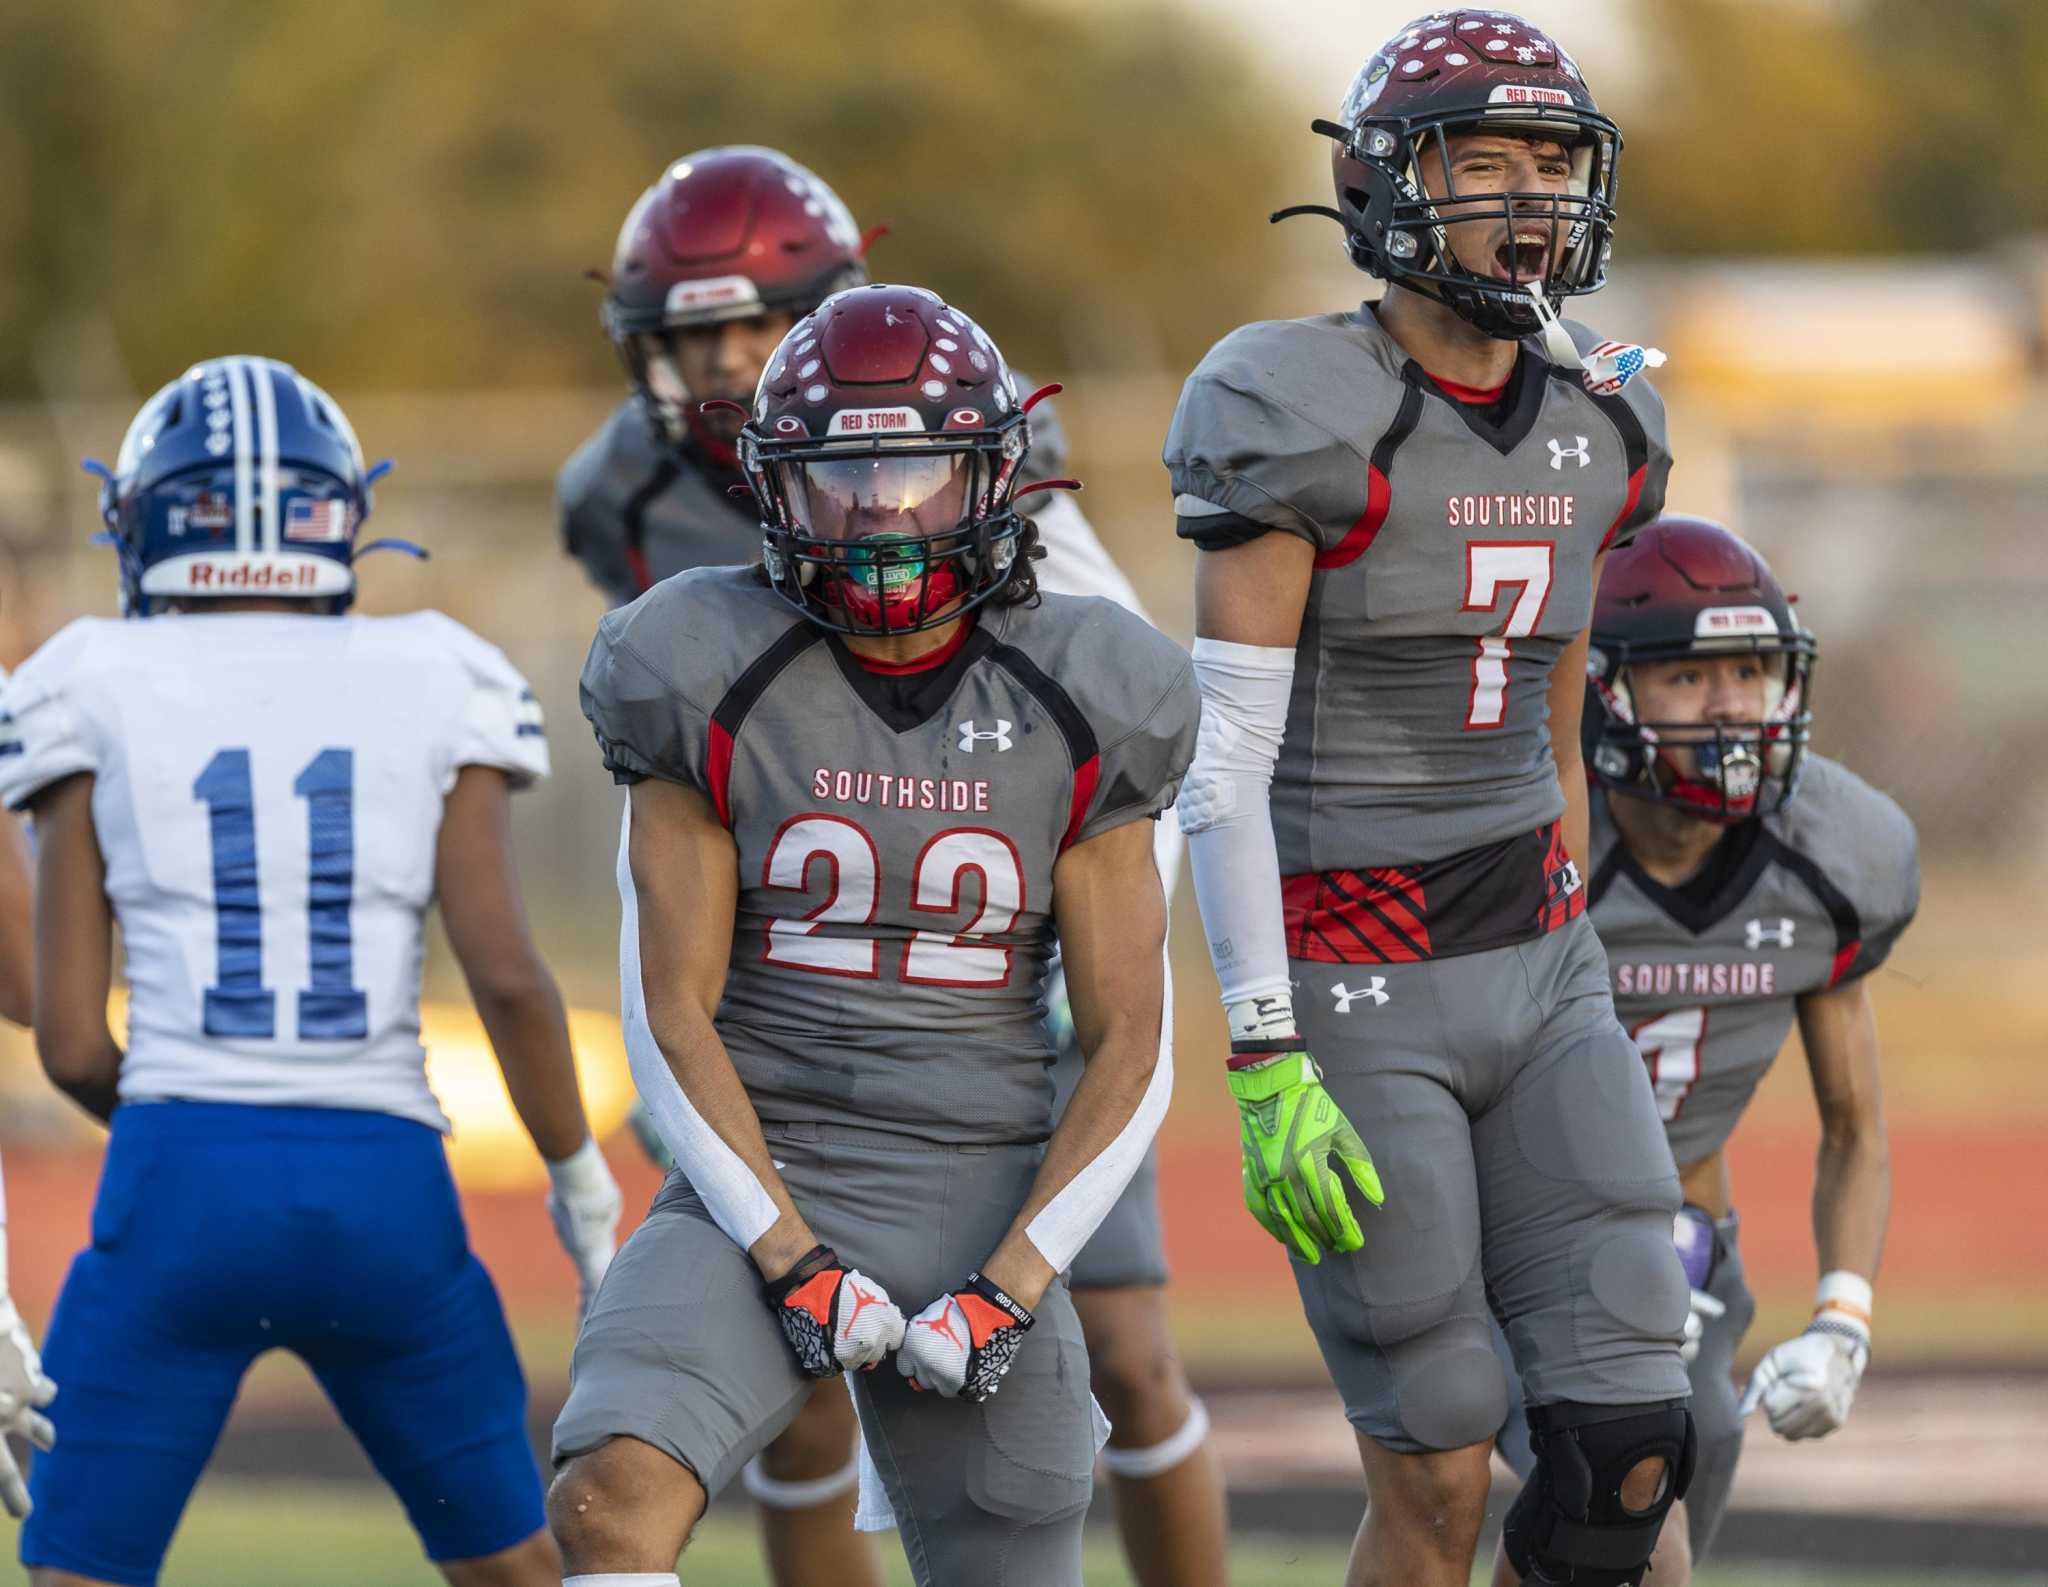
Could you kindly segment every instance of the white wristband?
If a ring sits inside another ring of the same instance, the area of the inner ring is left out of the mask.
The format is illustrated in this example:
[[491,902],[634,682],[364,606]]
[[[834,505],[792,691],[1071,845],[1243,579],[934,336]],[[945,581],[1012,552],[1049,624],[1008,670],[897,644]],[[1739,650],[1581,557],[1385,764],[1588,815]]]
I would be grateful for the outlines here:
[[587,1136],[584,1142],[571,1156],[546,1164],[550,1180],[557,1195],[567,1199],[603,1196],[611,1176],[594,1137]]
[[1862,1276],[1846,1270],[1834,1270],[1822,1276],[1816,1291],[1815,1316],[1851,1325],[1868,1337],[1871,1331],[1874,1296],[1872,1284]]

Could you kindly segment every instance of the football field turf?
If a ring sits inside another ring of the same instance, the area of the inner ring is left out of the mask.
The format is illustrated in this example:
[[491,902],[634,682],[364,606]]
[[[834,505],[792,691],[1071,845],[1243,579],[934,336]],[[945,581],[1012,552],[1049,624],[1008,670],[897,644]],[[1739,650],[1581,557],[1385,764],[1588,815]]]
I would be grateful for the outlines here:
[[[334,1484],[317,1486],[221,1482],[203,1485],[168,1560],[162,1587],[431,1587],[443,1578],[422,1560],[395,1501],[380,1490]],[[1341,1579],[1345,1550],[1339,1545],[1243,1535],[1232,1544],[1235,1587],[1333,1587]],[[756,1587],[764,1578],[751,1519],[743,1514],[715,1512],[681,1562],[683,1587]],[[1829,1573],[1776,1565],[1753,1565],[1701,1572],[1697,1587],[1929,1587],[2010,1587],[2021,1578],[1965,1578],[1945,1572],[1926,1574]],[[1087,1577],[1090,1587],[1128,1587],[1129,1579],[1110,1532],[1096,1527],[1089,1534]],[[0,1570],[0,1587],[16,1587],[27,1578],[17,1565],[11,1528]],[[891,1587],[909,1587],[911,1579],[892,1540],[887,1540]]]

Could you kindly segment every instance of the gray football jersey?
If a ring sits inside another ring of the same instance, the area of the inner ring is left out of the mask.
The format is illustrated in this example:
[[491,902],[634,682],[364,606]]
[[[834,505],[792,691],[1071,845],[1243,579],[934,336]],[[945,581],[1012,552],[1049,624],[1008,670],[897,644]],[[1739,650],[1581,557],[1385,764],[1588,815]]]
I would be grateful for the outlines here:
[[570,458],[557,475],[557,500],[565,544],[612,605],[623,605],[663,578],[692,568],[751,563],[761,554],[761,530],[755,513],[726,494],[726,487],[739,479],[712,475],[658,442],[636,398],[627,398]]
[[[1370,310],[1248,325],[1215,346],[1184,386],[1163,453],[1188,537],[1213,546],[1275,530],[1306,538],[1317,550],[1271,807],[1283,874],[1427,863],[1537,830],[1563,814],[1547,727],[1547,688],[1555,659],[1590,619],[1594,558],[1660,512],[1670,463],[1660,401],[1641,377],[1613,396],[1592,397],[1576,372],[1555,368],[1527,341],[1506,394],[1490,409],[1463,403],[1435,384],[1384,330]],[[1572,325],[1582,349],[1598,338]]]
[[740,885],[730,971],[715,1024],[762,1119],[875,1125],[954,1143],[1041,1140],[1050,1130],[1052,1089],[1042,993],[1053,945],[1052,868],[1067,846],[1168,807],[1193,753],[1199,707],[1187,653],[1139,619],[1101,598],[1046,596],[1038,607],[985,609],[949,656],[920,671],[887,675],[864,667],[843,642],[800,617],[746,569],[713,568],[676,576],[602,621],[582,678],[582,704],[618,780],[661,777],[705,792],[737,843]]
[[1799,997],[1863,976],[1881,964],[1916,912],[1919,893],[1917,838],[1911,821],[1892,800],[1837,763],[1811,755],[1796,796],[1784,810],[1730,833],[1726,842],[1739,845],[1697,885],[1668,889],[1644,874],[1618,836],[1605,793],[1594,795],[1591,916],[1607,951],[1615,1005],[1648,1065],[1675,1159],[1685,1166],[1719,1150],[1787,1039]]

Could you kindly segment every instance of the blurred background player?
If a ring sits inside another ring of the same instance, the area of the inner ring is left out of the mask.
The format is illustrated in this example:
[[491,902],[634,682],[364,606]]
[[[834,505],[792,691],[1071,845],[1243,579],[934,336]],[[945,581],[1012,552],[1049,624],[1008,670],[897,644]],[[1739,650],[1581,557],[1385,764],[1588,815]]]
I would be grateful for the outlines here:
[[1558,303],[1605,281],[1620,139],[1569,56],[1548,35],[1507,12],[1432,12],[1392,36],[1358,73],[1330,136],[1339,220],[1352,262],[1389,282],[1383,300],[1350,312],[1244,326],[1214,347],[1184,387],[1165,448],[1181,535],[1194,541],[1203,741],[1180,808],[1206,933],[1227,1011],[1250,1211],[1288,1249],[1306,1314],[1355,1430],[1370,1500],[1345,1579],[1353,1586],[1462,1587],[1469,1580],[1506,1393],[1484,1368],[1496,1308],[1526,1370],[1536,1468],[1503,1526],[1510,1556],[1536,1580],[1600,1587],[1638,1582],[1694,1452],[1679,1346],[1686,1285],[1667,1235],[1680,1195],[1642,1066],[1615,1015],[1576,860],[1588,852],[1586,786],[1577,751],[1585,652],[1601,558],[1656,515],[1670,464],[1660,403],[1633,363],[1600,356],[1592,332],[1556,321]]
[[[7,1440],[10,1435],[47,1451],[55,1434],[44,1411],[56,1394],[56,1386],[43,1371],[34,1343],[9,1293],[7,1253],[8,1217],[4,1178],[0,1176],[0,1508],[19,1520],[31,1509],[27,1490]],[[33,964],[30,939],[31,921],[29,858],[18,823],[0,819],[0,1017],[22,1027],[30,1023]],[[0,720],[0,756],[5,756],[11,728]]]
[[[707,1500],[794,1415],[813,1380],[896,1356],[895,1370],[853,1380],[873,1456],[918,1582],[1077,1583],[1096,1446],[1080,1328],[1062,1277],[1136,1170],[1170,1095],[1171,1060],[1162,1042],[1165,911],[1148,825],[1171,801],[1193,746],[1196,698],[1180,648],[1107,601],[1036,595],[1035,528],[1014,506],[1031,431],[1012,375],[983,329],[921,288],[869,286],[842,292],[796,326],[773,355],[740,445],[766,530],[763,565],[696,570],[668,580],[600,625],[582,688],[608,766],[632,791],[623,883],[629,980],[642,986],[650,1045],[629,1043],[639,1084],[680,1166],[627,1246],[579,1340],[549,1509],[573,1582],[668,1576]],[[1057,928],[1087,1070],[1055,1124],[1043,997]]]
[[[418,1011],[425,913],[436,900],[520,1116],[550,1168],[550,1211],[588,1299],[610,1258],[620,1198],[585,1124],[560,997],[528,934],[509,842],[509,794],[549,769],[539,708],[503,654],[444,616],[347,617],[373,476],[338,405],[286,364],[237,356],[196,364],[137,414],[101,493],[129,621],[77,620],[30,657],[0,698],[14,737],[0,761],[0,796],[37,822],[35,1040],[49,1078],[112,1131],[87,1248],[70,1267],[47,1338],[60,1443],[36,1462],[20,1552],[35,1584],[150,1584],[250,1363],[275,1346],[303,1359],[406,1510],[428,1553],[455,1587],[540,1587],[560,1579],[524,1423],[525,1387],[491,1280],[470,1253],[440,1137],[448,1124],[425,1080]],[[112,927],[119,925],[130,992],[127,1052],[107,1028]]]
[[[699,151],[674,162],[628,213],[609,272],[602,320],[634,389],[562,469],[557,490],[565,543],[612,605],[625,604],[665,577],[695,567],[754,563],[761,555],[760,513],[746,494],[735,448],[742,414],[705,403],[750,404],[771,352],[792,325],[834,292],[866,280],[864,235],[836,194],[814,174],[775,150],[738,146]],[[1142,1587],[1219,1587],[1228,1574],[1221,1472],[1207,1440],[1208,1416],[1190,1390],[1171,1337],[1154,1155],[1150,1152],[1102,1229],[1077,1258],[1069,1280],[1089,1343],[1091,1383],[1112,1424],[1104,1458],[1131,1567]],[[846,1536],[854,1477],[852,1415],[840,1395],[824,1392],[741,1475],[762,1510],[764,1548],[781,1587],[880,1582],[880,1563]],[[1034,569],[1045,592],[1103,596],[1151,620],[1069,491],[1043,490],[1022,498],[1046,554]],[[1032,408],[1032,444],[1022,467],[1026,484],[1061,476],[1066,442],[1049,401]],[[1063,1106],[1083,1068],[1058,978],[1052,998],[1059,1053],[1056,1106]],[[1155,826],[1156,858],[1170,898],[1183,848],[1173,822]],[[633,1122],[659,1163],[668,1157],[640,1106]]]
[[[1728,1503],[1747,1411],[1760,1404],[1781,1437],[1821,1438],[1843,1425],[1869,1355],[1872,1292],[1888,1215],[1890,1185],[1876,1026],[1864,978],[1884,961],[1916,911],[1919,888],[1915,829],[1895,803],[1836,762],[1808,752],[1815,643],[1761,556],[1723,527],[1696,518],[1664,517],[1607,559],[1594,612],[1583,755],[1594,779],[1589,909],[1608,956],[1616,1006],[1644,1057],[1686,1196],[1677,1227],[1698,1326],[1689,1351],[1699,1454],[1691,1489],[1667,1525],[1652,1566],[1657,1587],[1681,1583],[1710,1547]],[[1725,1146],[1797,1018],[1823,1132],[1811,1215],[1822,1277],[1808,1331],[1766,1354],[1739,1405],[1731,1367],[1756,1310],[1744,1276]],[[1521,1475],[1531,1467],[1518,1393],[1501,1449]]]

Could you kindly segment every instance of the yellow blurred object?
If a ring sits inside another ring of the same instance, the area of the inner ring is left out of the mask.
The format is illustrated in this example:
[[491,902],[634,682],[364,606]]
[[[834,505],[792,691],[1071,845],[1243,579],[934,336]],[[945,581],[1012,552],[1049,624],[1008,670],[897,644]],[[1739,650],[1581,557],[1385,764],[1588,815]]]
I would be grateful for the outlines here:
[[[541,1186],[547,1183],[543,1164],[516,1117],[493,1052],[473,1008],[465,1004],[427,1003],[422,1005],[422,1039],[428,1051],[427,1070],[430,1085],[455,1127],[447,1148],[457,1180],[467,1190],[502,1190]],[[635,1096],[616,1015],[572,1007],[567,1014],[585,1108],[594,1136],[601,1142],[622,1124]]]
[[[455,1128],[447,1147],[457,1180],[465,1189],[502,1190],[544,1186],[544,1165],[517,1119],[492,1050],[474,1010],[469,1005],[431,1002],[422,1005],[422,1039],[428,1050],[427,1071],[430,1084]],[[568,1017],[584,1104],[594,1136],[601,1142],[623,1123],[635,1096],[616,1015],[572,1007]],[[0,1104],[9,1114],[8,1124],[29,1127],[40,1138],[85,1138],[96,1132],[83,1115],[60,1097],[40,1072],[29,1032],[0,1027]],[[126,988],[116,985],[109,1002],[109,1028],[126,1036]]]
[[2031,356],[2026,332],[2002,283],[1985,271],[1952,262],[1929,263],[1833,261],[1722,267],[1699,272],[1676,294],[1661,337],[1672,359],[1663,383],[1691,398],[1707,417],[1735,429],[1774,427],[1790,420],[1822,427],[1930,425],[1957,429],[2005,414],[2025,389]]

